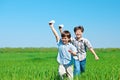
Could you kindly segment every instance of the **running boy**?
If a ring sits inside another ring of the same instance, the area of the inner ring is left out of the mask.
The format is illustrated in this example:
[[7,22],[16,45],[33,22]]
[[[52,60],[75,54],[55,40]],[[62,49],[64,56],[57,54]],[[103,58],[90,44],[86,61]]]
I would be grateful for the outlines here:
[[[74,32],[76,36],[75,38],[71,38],[71,41],[73,45],[77,48],[77,55],[78,56],[74,57],[74,75],[78,75],[83,72],[85,71],[86,59],[86,48],[87,48],[91,51],[97,61],[99,58],[96,54],[93,48],[92,47],[92,46],[88,39],[83,38],[82,35],[84,31],[84,28],[82,26],[78,26],[74,28]],[[59,27],[60,32],[62,32],[62,27]]]
[[52,31],[53,32],[57,42],[58,48],[58,53],[57,60],[59,64],[59,71],[58,71],[61,78],[63,79],[63,75],[66,74],[70,80],[73,80],[73,72],[72,63],[72,59],[73,55],[76,55],[77,50],[70,42],[71,35],[69,31],[66,30],[61,33],[61,35],[62,39],[59,38],[58,34],[55,29],[54,27],[54,23],[49,23],[49,25]]

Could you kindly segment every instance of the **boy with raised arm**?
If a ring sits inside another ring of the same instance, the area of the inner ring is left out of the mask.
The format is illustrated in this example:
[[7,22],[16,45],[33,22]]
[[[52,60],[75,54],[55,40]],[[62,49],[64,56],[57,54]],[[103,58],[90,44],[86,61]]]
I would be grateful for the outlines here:
[[77,51],[76,48],[70,43],[71,39],[70,41],[71,36],[70,32],[66,30],[61,33],[61,40],[58,35],[58,34],[55,29],[54,27],[54,23],[49,22],[49,25],[56,39],[58,47],[58,53],[57,60],[59,64],[59,70],[58,68],[59,71],[58,72],[61,78],[62,79],[63,79],[63,75],[66,74],[68,76],[69,80],[73,80],[73,75],[72,60],[74,58],[72,58],[74,54],[75,56]]

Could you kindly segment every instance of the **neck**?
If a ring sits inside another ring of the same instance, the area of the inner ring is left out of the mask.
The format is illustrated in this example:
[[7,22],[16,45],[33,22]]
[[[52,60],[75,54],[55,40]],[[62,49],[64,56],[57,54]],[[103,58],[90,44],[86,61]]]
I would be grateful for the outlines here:
[[75,38],[79,41],[80,41],[82,37],[77,38],[77,37]]

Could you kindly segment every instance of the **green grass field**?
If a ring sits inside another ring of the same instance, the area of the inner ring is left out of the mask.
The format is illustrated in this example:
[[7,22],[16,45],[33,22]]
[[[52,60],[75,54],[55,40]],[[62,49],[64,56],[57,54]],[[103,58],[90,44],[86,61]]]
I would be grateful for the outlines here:
[[[56,60],[57,54],[57,49],[55,48],[0,48],[0,80],[59,80],[58,73],[58,64]],[[109,49],[95,49],[96,52],[100,58],[100,60],[98,61],[95,60],[93,55],[88,51],[87,52],[87,60],[86,69],[85,73],[84,73],[79,76],[74,78],[74,80],[120,80],[120,49],[116,49],[113,48]]]

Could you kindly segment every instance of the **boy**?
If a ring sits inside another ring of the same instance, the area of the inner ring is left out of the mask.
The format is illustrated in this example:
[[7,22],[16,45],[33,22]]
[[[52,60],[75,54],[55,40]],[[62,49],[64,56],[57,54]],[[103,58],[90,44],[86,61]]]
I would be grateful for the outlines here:
[[[74,28],[74,32],[76,36],[75,38],[71,38],[71,41],[73,45],[77,48],[77,55],[78,56],[74,57],[74,75],[78,75],[83,72],[85,71],[86,59],[86,48],[87,48],[91,51],[97,61],[99,58],[96,54],[93,48],[92,47],[92,46],[88,39],[83,38],[82,35],[84,31],[84,28],[82,26],[78,26]],[[62,27],[59,27],[60,32],[62,32]]]
[[63,75],[66,74],[70,80],[74,79],[73,78],[73,74],[72,63],[72,56],[75,55],[76,55],[77,50],[76,49],[70,42],[71,35],[69,31],[66,30],[61,33],[61,35],[62,39],[59,38],[58,34],[54,28],[54,23],[49,23],[49,25],[52,31],[53,32],[57,42],[58,48],[58,53],[57,60],[59,64],[59,71],[58,71],[61,78],[62,79],[63,79]]

